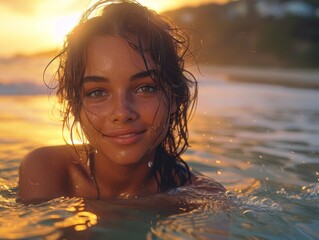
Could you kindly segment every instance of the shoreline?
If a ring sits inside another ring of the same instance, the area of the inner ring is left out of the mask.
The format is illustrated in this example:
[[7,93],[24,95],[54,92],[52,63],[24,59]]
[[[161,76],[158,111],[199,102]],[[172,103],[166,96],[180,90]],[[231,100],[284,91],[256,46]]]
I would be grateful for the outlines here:
[[235,66],[223,66],[203,65],[199,65],[200,73],[196,68],[192,67],[193,72],[200,76],[199,78],[203,78],[212,77],[227,81],[237,82],[256,83],[279,85],[300,88],[312,88],[319,89],[319,69],[285,69],[270,67],[257,67]]

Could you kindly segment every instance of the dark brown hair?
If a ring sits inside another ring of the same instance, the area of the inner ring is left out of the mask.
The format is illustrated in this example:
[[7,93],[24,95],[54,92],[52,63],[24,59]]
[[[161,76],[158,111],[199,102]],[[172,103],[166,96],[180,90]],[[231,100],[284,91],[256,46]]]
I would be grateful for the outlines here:
[[182,160],[181,155],[188,147],[188,122],[196,104],[197,96],[197,82],[194,76],[185,69],[185,58],[193,55],[189,48],[189,38],[183,31],[172,24],[169,20],[134,1],[99,1],[84,13],[78,25],[68,35],[62,50],[54,60],[59,60],[59,65],[53,82],[49,86],[55,90],[62,107],[63,129],[67,128],[70,132],[71,139],[74,139],[74,134],[81,135],[81,131],[77,125],[81,124],[80,113],[82,106],[82,84],[86,63],[86,51],[88,43],[92,37],[99,35],[118,35],[125,39],[143,58],[147,69],[149,69],[145,56],[146,52],[150,55],[156,67],[156,83],[169,100],[174,99],[177,109],[168,119],[169,128],[162,143],[156,149],[156,158],[152,167],[154,172],[160,174],[157,178],[159,191],[165,191],[171,188],[185,184],[190,178],[190,172],[187,164]]

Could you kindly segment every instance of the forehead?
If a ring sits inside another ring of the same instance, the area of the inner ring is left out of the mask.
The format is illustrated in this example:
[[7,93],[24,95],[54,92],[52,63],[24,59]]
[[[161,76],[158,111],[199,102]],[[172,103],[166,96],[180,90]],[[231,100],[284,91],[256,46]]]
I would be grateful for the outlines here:
[[129,44],[127,40],[119,36],[102,35],[104,36],[94,36],[89,42],[87,47],[86,56],[86,74],[90,74],[89,72],[93,71],[94,72],[98,70],[100,71],[107,72],[113,71],[120,68],[120,69],[129,71],[144,70],[148,68],[152,68],[152,61],[147,52],[143,54],[148,65],[146,68],[145,62],[141,54]]

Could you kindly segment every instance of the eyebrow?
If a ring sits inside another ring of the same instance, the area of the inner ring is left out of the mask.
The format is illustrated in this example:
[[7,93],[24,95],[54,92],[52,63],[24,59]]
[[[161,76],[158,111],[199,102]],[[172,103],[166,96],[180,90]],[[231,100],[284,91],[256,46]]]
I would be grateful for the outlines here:
[[101,76],[86,76],[84,77],[83,78],[83,83],[88,82],[109,82],[109,79]]
[[[151,70],[142,71],[135,74],[130,77],[131,82],[132,81],[143,78],[148,77],[153,77],[157,76],[157,70],[153,69],[149,69]],[[110,82],[110,79],[106,77],[101,76],[97,76],[93,75],[91,76],[87,76],[83,77],[83,82]]]
[[147,77],[153,77],[157,75],[157,70],[153,69],[151,69],[149,70],[143,71],[135,74],[130,77],[130,80],[134,80]]

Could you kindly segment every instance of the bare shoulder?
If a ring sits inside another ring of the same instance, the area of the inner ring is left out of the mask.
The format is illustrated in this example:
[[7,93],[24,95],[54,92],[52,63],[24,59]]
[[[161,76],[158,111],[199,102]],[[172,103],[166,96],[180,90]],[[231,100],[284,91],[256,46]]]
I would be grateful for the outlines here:
[[19,183],[18,200],[24,202],[35,202],[67,194],[69,186],[68,171],[70,163],[76,159],[74,152],[69,146],[65,145],[66,146],[58,146],[44,147],[33,150],[24,157],[21,163],[19,171]]

